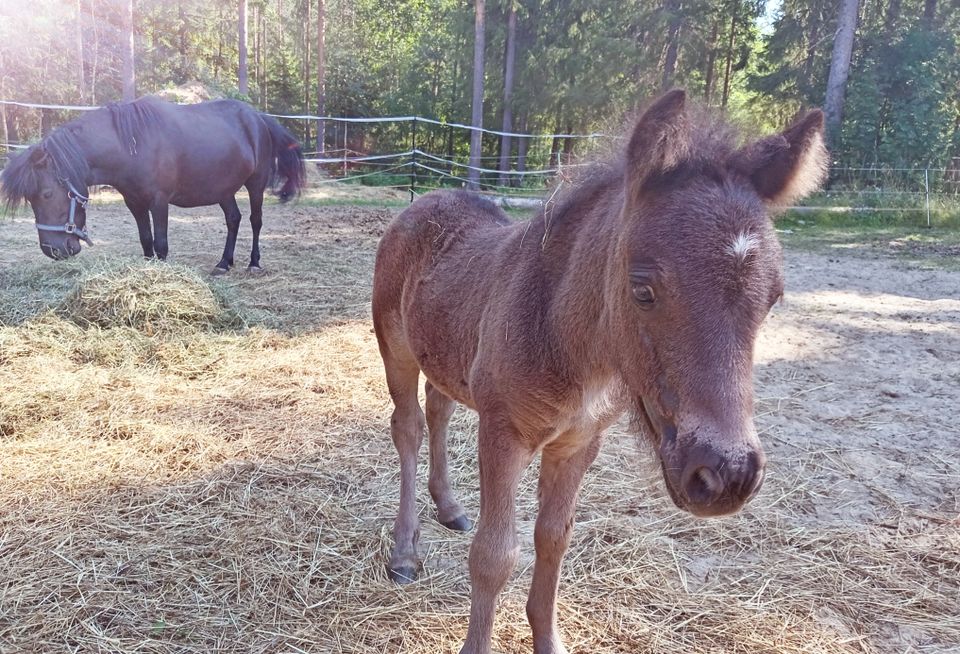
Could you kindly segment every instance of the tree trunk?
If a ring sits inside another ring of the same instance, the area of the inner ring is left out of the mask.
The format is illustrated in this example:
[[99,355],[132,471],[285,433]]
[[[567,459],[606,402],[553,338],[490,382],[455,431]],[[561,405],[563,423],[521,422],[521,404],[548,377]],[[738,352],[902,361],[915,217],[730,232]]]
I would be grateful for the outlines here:
[[562,122],[563,106],[562,101],[557,110],[554,125],[554,134],[550,148],[550,157],[549,161],[551,167],[557,167],[560,162],[560,145],[561,141],[560,137],[555,135],[561,133],[562,127]]
[[925,0],[924,5],[924,9],[922,23],[926,30],[930,30],[933,29],[936,10],[937,0]]
[[717,47],[717,42],[719,27],[719,20],[715,20],[712,27],[710,39],[708,45],[709,50],[706,65],[704,99],[705,104],[709,105],[712,94],[715,81],[715,74]]
[[127,0],[124,4],[122,42],[122,96],[124,101],[131,101],[136,98],[134,32],[134,13],[133,0]]
[[890,0],[885,13],[884,24],[884,29],[886,37],[890,37],[893,35],[897,20],[899,20],[901,13],[901,8],[902,4],[901,0]]
[[[311,106],[310,99],[310,77],[311,71],[310,60],[311,30],[310,32],[311,20],[311,14],[312,0],[304,0],[305,10],[305,22],[303,30],[304,63],[303,72],[304,102],[304,114],[309,115]],[[303,146],[305,150],[310,150],[311,140],[311,120],[304,120],[305,136]]]
[[[527,137],[518,139],[518,150],[516,170],[519,174],[525,172],[526,166],[526,159],[531,139]],[[519,133],[528,133],[527,129],[528,123],[528,115],[525,111],[520,117],[519,126]],[[515,175],[514,186],[522,186],[523,174]]]
[[93,50],[93,60],[91,70],[90,93],[91,100],[92,105],[97,103],[97,95],[96,91],[99,68],[99,31],[98,27],[99,23],[95,10],[95,0],[90,0],[90,13],[94,39]]
[[259,28],[258,26],[259,36],[260,58],[259,70],[260,72],[260,80],[258,85],[260,97],[261,110],[265,112],[267,108],[267,38],[266,19],[263,13],[267,5],[262,5],[258,12]]
[[214,63],[214,79],[219,82],[220,78],[220,70],[222,66],[223,51],[224,45],[224,24],[223,5],[218,3],[218,20],[217,24],[218,42],[217,54]]
[[[563,150],[563,156],[564,164],[569,164],[572,160],[572,155],[575,143],[575,139],[569,136],[564,139]],[[573,124],[567,124],[567,133],[572,134],[574,129]]]
[[730,31],[726,56],[724,79],[721,107],[725,109],[728,103],[733,53],[735,41],[736,27],[736,8],[733,7],[730,24]]
[[[508,11],[504,78],[502,131],[508,133],[513,131],[512,120],[512,101],[515,66],[516,36],[516,7],[512,1]],[[512,137],[506,134],[501,137],[501,148],[499,166],[501,173],[509,171],[512,151]],[[504,186],[508,185],[509,175],[501,174],[499,180],[499,185]]]
[[[326,115],[325,78],[325,0],[317,0],[317,110],[318,116],[322,117]],[[325,121],[319,120],[317,130],[317,150],[322,155],[325,149]]]
[[482,129],[484,82],[485,47],[485,0],[475,0],[475,32],[472,111],[471,125],[475,128],[471,133],[470,152],[469,160],[472,167],[468,172],[468,187],[474,190],[479,189],[480,173],[477,169],[481,167],[482,142]]
[[838,25],[832,53],[824,106],[826,127],[829,144],[836,145],[842,120],[846,82],[848,78],[859,7],[859,0],[842,0],[838,21]]
[[673,85],[679,46],[679,36],[681,20],[682,3],[675,0],[668,4],[667,9],[670,13],[668,27],[668,38],[661,87],[664,91],[670,89]]
[[20,144],[20,138],[17,120],[17,112],[14,107],[6,107],[5,112],[5,120],[6,138],[5,143]]
[[[2,145],[4,154],[9,154],[10,150],[9,145],[10,143],[8,131],[7,105],[0,104],[0,140],[0,145]],[[4,82],[4,76],[0,74],[0,97],[6,97]],[[3,70],[5,62],[3,53],[0,51],[0,70]]]
[[262,10],[259,5],[255,4],[251,8],[251,13],[250,17],[252,24],[251,36],[252,34],[253,64],[252,77],[258,89],[261,78],[261,69],[260,32],[259,27],[260,21],[259,16]]
[[179,25],[178,34],[179,74],[179,83],[185,83],[190,76],[188,71],[189,67],[187,52],[187,23],[186,16],[183,5],[183,0],[179,0],[177,4]]
[[248,4],[247,0],[238,0],[238,51],[239,55],[238,76],[238,90],[240,95],[247,96],[249,89],[248,85],[247,20],[247,8]]
[[85,82],[83,44],[83,17],[81,4],[81,0],[77,0],[76,7],[76,32],[78,87],[78,95],[81,105],[85,100],[85,90],[84,92]]

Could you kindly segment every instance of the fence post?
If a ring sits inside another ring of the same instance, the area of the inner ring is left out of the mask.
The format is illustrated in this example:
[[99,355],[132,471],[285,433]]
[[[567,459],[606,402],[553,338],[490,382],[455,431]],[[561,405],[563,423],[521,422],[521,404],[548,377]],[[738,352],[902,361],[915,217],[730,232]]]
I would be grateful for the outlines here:
[[927,229],[931,228],[930,207],[929,177],[929,168],[925,168],[925,203],[927,223]]
[[347,145],[348,141],[347,139],[348,135],[348,127],[349,123],[345,121],[343,124],[344,125],[343,134],[343,165],[342,163],[343,177],[346,178],[347,176],[347,155],[348,149]]
[[413,202],[415,198],[415,188],[417,180],[417,116],[414,116],[412,123],[411,146],[411,161],[410,190],[410,201]]

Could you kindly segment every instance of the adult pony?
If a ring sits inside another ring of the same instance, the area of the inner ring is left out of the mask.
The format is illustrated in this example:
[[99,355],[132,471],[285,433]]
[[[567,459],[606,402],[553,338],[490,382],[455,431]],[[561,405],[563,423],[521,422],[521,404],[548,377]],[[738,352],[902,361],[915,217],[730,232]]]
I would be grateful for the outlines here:
[[[555,618],[560,564],[570,540],[577,494],[585,471],[598,453],[604,430],[628,408],[656,450],[668,493],[678,507],[700,517],[737,512],[762,486],[765,459],[753,421],[752,362],[754,342],[763,319],[783,292],[782,255],[769,212],[816,189],[826,166],[822,112],[813,110],[783,132],[737,149],[730,130],[685,110],[685,93],[673,90],[656,101],[635,124],[622,158],[598,169],[530,222],[512,222],[491,203],[463,192],[437,192],[418,199],[387,228],[377,252],[373,291],[373,320],[392,401],[391,435],[401,458],[401,489],[388,574],[401,584],[416,579],[419,524],[415,500],[417,457],[426,426],[430,442],[429,488],[442,524],[463,531],[471,525],[449,484],[446,457],[447,424],[457,401],[479,412],[480,516],[469,557],[471,611],[463,654],[489,653],[496,600],[518,559],[514,498],[521,474],[538,452],[541,456],[533,580],[526,607],[537,654],[564,652]],[[418,404],[418,374],[426,375],[426,416]]]
[[90,243],[86,227],[87,186],[110,185],[120,193],[136,221],[144,256],[165,259],[168,253],[168,204],[187,207],[219,204],[225,215],[228,233],[223,255],[214,272],[225,272],[234,264],[234,252],[241,214],[234,196],[243,185],[249,192],[253,241],[249,270],[260,269],[259,235],[262,223],[262,205],[265,188],[286,179],[278,193],[282,202],[298,194],[306,179],[301,150],[295,138],[274,119],[259,113],[241,101],[219,100],[192,105],[175,105],[150,96],[132,102],[106,105],[65,124],[9,162],[1,174],[0,191],[10,206],[26,200],[33,208],[42,252],[53,259],[65,259],[81,252],[80,239]]

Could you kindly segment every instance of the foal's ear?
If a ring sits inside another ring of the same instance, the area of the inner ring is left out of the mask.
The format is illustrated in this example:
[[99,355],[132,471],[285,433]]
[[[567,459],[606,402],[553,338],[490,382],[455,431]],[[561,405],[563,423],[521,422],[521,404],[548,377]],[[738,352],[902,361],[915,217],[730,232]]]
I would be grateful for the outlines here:
[[642,115],[634,127],[627,149],[627,186],[638,190],[649,176],[667,171],[677,166],[687,155],[688,147],[687,123],[685,113],[686,92],[681,89],[675,89],[665,94],[652,104]]
[[747,177],[759,195],[771,205],[777,207],[786,206],[818,189],[826,177],[829,160],[829,155],[824,145],[824,116],[822,110],[814,109],[802,116],[782,133],[765,138],[746,146],[732,155],[730,162],[731,167]]

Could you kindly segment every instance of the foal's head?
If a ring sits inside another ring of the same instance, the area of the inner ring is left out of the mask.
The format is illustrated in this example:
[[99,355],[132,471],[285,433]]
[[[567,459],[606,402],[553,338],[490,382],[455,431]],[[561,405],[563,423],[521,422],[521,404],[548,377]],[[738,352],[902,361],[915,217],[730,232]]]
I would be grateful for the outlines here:
[[607,279],[608,304],[619,339],[622,374],[635,399],[636,416],[657,447],[668,491],[678,506],[702,517],[735,512],[757,492],[763,480],[765,459],[753,421],[752,362],[755,339],[762,321],[784,291],[782,255],[769,212],[813,191],[823,179],[827,158],[822,142],[823,120],[820,110],[811,111],[782,133],[736,150],[722,128],[699,124],[686,113],[684,92],[673,90],[650,107],[635,126],[626,152],[625,191],[617,251]]

